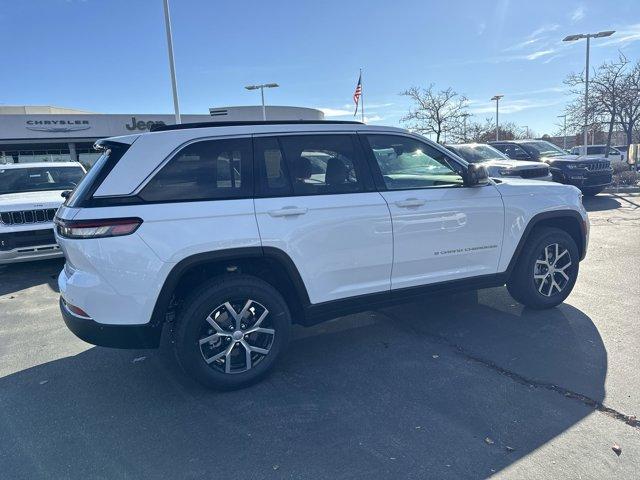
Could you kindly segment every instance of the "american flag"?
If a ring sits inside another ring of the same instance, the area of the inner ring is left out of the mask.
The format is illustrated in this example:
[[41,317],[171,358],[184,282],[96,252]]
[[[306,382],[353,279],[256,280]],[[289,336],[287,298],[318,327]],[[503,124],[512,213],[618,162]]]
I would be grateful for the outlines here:
[[355,105],[355,109],[354,116],[356,116],[358,111],[359,101],[362,94],[361,73],[361,71],[359,77],[353,96],[353,98]]

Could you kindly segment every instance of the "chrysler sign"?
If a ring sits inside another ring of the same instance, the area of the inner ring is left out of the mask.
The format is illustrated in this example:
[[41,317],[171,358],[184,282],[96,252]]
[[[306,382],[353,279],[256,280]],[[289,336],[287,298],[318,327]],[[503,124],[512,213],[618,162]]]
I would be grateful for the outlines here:
[[91,127],[88,120],[26,120],[26,128],[30,130],[37,131],[60,133],[80,131],[90,129]]

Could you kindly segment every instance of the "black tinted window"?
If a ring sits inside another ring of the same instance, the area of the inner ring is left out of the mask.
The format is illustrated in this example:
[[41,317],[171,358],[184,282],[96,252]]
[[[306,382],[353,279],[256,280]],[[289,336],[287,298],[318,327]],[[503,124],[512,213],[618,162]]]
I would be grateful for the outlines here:
[[227,139],[197,142],[184,148],[160,170],[143,189],[140,196],[146,201],[202,200],[245,197],[250,196],[252,191],[250,175],[251,161],[251,139]]
[[292,193],[287,167],[277,138],[273,137],[264,137],[262,138],[256,138],[254,144],[258,173],[260,179],[259,186],[261,192],[270,195],[287,195]]
[[361,191],[362,187],[356,150],[351,135],[301,135],[299,136],[285,136],[280,139],[293,189],[293,193],[297,195],[347,193]]
[[500,147],[495,147],[504,153],[510,158],[515,159],[529,159],[530,156],[524,149],[517,145],[513,144],[507,144]]

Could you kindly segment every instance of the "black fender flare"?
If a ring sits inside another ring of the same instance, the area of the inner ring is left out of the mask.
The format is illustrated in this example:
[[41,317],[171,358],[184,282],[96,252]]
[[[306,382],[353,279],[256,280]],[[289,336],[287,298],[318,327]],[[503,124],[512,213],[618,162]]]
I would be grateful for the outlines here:
[[580,251],[580,262],[586,257],[586,244],[587,228],[586,223],[580,213],[575,210],[567,209],[559,209],[538,213],[532,217],[525,228],[515,249],[508,266],[506,272],[508,278],[513,270],[528,238],[534,228],[542,222],[551,219],[569,219],[577,221],[580,229],[581,237],[581,241],[578,247]]
[[183,275],[192,268],[200,264],[222,261],[227,261],[266,258],[276,261],[288,274],[299,300],[303,306],[308,306],[310,302],[307,290],[303,280],[295,264],[289,255],[281,249],[274,247],[253,246],[227,249],[199,253],[184,258],[174,265],[166,278],[158,296],[153,310],[150,323],[159,327],[164,323],[166,313],[169,307],[173,294]]

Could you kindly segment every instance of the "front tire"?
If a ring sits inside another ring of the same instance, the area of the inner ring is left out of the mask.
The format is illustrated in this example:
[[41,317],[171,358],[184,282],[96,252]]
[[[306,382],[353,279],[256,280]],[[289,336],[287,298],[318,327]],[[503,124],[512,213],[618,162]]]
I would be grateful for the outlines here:
[[178,316],[173,332],[173,342],[175,354],[184,371],[198,382],[209,388],[224,390],[240,388],[258,381],[268,373],[288,343],[291,319],[287,304],[279,292],[268,283],[249,275],[233,274],[219,277],[205,284],[192,293],[184,302],[185,306]]
[[544,309],[553,307],[563,302],[571,292],[575,284],[579,269],[579,253],[577,245],[571,236],[566,232],[556,228],[544,227],[535,230],[527,240],[509,280],[507,284],[507,289],[514,299],[528,307],[536,309]]

